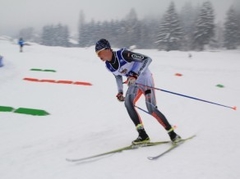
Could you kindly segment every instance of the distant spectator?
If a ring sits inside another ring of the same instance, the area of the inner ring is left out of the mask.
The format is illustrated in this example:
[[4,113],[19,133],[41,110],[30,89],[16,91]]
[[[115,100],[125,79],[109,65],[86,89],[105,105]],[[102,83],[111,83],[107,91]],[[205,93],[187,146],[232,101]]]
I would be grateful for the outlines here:
[[3,65],[3,56],[0,55],[0,67],[4,66]]
[[23,38],[20,38],[18,42],[18,43],[20,47],[20,52],[23,52],[24,41]]

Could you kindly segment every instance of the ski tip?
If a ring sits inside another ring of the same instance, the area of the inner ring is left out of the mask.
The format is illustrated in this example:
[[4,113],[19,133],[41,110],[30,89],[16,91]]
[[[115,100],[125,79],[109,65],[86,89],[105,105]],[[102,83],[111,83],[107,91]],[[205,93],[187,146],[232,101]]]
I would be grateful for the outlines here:
[[235,106],[231,108],[234,110],[237,110],[237,106]]
[[193,136],[190,137],[193,138],[197,136],[195,133]]
[[76,162],[76,160],[72,159],[70,159],[66,158],[66,161],[71,162]]
[[155,158],[153,157],[146,157],[150,160],[153,160]]
[[185,141],[193,138],[196,137],[196,134],[193,135],[187,138],[182,139],[181,141]]

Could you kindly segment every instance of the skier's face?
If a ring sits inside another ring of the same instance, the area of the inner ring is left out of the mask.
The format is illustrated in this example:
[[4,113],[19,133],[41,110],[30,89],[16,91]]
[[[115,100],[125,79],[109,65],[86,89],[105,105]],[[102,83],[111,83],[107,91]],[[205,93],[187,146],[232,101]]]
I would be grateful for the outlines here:
[[100,51],[97,53],[97,54],[99,58],[103,61],[111,61],[112,57],[112,51],[109,49],[105,49]]

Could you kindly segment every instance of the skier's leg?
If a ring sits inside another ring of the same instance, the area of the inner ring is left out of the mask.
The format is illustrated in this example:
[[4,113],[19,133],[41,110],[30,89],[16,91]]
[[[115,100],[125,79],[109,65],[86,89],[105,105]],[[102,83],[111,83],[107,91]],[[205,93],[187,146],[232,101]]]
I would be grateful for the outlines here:
[[142,94],[141,90],[139,90],[139,88],[135,85],[133,85],[129,87],[126,93],[125,100],[125,106],[130,117],[135,125],[135,126],[139,126],[137,125],[142,124],[142,122],[141,118],[136,110],[134,106],[135,104]]
[[125,100],[125,106],[129,115],[135,126],[139,134],[138,138],[131,143],[136,144],[146,143],[150,141],[150,140],[143,126],[141,118],[137,112],[134,106],[135,104],[142,94],[142,91],[135,85],[133,85],[129,87],[126,93]]
[[[157,120],[164,128],[168,133],[172,141],[175,141],[177,137],[181,138],[175,133],[174,129],[168,121],[164,114],[158,110],[156,103],[156,101],[155,92],[153,88],[150,88],[146,89],[145,87],[145,93],[144,91],[146,106],[149,112],[153,117],[157,119]],[[147,84],[145,85],[150,86],[154,86],[153,78],[149,78],[146,82]]]

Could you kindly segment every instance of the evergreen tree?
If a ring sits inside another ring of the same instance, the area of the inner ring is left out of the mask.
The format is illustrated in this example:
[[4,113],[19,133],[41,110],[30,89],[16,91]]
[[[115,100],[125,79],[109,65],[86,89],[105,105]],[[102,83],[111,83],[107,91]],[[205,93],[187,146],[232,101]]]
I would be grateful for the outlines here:
[[226,20],[224,26],[225,24],[224,39],[224,46],[228,49],[236,49],[239,43],[240,35],[240,29],[239,27],[237,14],[233,8],[231,7],[227,13],[227,15]]
[[137,17],[137,13],[136,13],[135,9],[131,9],[129,13],[125,18],[123,22],[124,32],[125,30],[124,36],[121,38],[124,38],[125,44],[125,46],[130,47],[128,46],[134,45],[138,45],[139,38],[140,32],[139,22]]
[[206,45],[210,44],[211,40],[213,40],[214,34],[214,11],[211,3],[209,2],[204,2],[200,11],[196,26],[196,30],[194,33],[194,48],[199,50],[203,50],[204,49],[204,45]]
[[62,43],[64,39],[62,38],[64,38],[63,35],[63,26],[60,24],[59,24],[53,28],[54,34],[54,46],[63,46]]
[[183,37],[183,33],[180,24],[178,15],[175,10],[175,6],[173,2],[171,2],[169,7],[163,18],[162,22],[161,22],[159,30],[159,34],[157,35],[157,39],[156,43],[158,44],[158,48],[160,49],[164,49],[168,51],[171,50],[179,50],[181,46],[181,44]]
[[41,44],[46,45],[51,45],[51,27],[49,26],[44,26],[42,32]]
[[[240,29],[240,9],[237,16],[238,18],[238,25]],[[238,40],[238,45],[240,45],[240,36]]]
[[216,24],[215,29],[215,37],[216,41],[215,48],[220,48],[224,46],[224,32],[223,23],[220,21]]
[[108,34],[105,33],[105,31],[104,24],[108,23],[106,21],[102,22],[100,22],[98,21],[95,26],[95,31],[94,31],[96,39],[95,38],[95,42],[100,39],[103,38],[108,38],[109,37]]
[[112,46],[120,47],[121,44],[118,43],[119,37],[121,32],[120,21],[117,20],[113,21],[115,20],[111,20],[109,23],[109,33],[107,37],[108,37],[109,41],[110,41]]
[[85,16],[83,11],[80,11],[79,24],[79,30],[78,28],[79,36],[79,40],[78,38],[79,46],[82,47],[86,47],[88,44],[88,40],[86,40],[90,37],[88,37],[88,33],[87,24],[85,22]]
[[97,36],[99,32],[97,31],[100,30],[95,27],[97,27],[95,22],[94,20],[90,20],[92,21],[86,25],[87,29],[87,33],[88,33],[86,40],[87,44],[85,45],[89,46],[94,45],[96,41],[98,38]]
[[158,31],[158,26],[159,22],[155,19],[151,18],[144,18],[140,23],[140,33],[138,41],[139,41],[137,47],[138,48],[146,48],[144,49],[151,48],[156,48],[156,43],[154,43],[156,39],[156,35]]
[[60,37],[61,37],[59,41],[59,46],[69,47],[69,31],[68,26],[64,25],[66,26],[61,26],[61,28],[59,30]]
[[61,46],[68,47],[69,45],[69,33],[68,28],[67,26],[63,26],[60,24],[59,24],[56,26],[52,25],[48,26],[44,26],[42,32],[42,39],[41,43],[44,45],[51,46]]
[[156,21],[152,20],[148,22],[138,20],[137,15],[134,9],[131,9],[124,19],[120,20],[115,20],[100,22],[95,22],[93,19],[90,23],[86,23],[85,20],[84,14],[81,10],[79,21],[79,29],[78,33],[79,37],[79,47],[85,47],[90,46],[95,44],[95,42],[101,38],[105,38],[108,39],[113,47],[128,47],[135,44],[139,48],[153,48],[155,39],[154,39],[156,32]]
[[199,11],[199,9],[198,8],[194,8],[190,2],[187,2],[183,7],[180,14],[180,23],[183,30],[184,38],[182,43],[184,51],[185,50],[192,50],[193,48],[192,43],[193,45],[193,36],[195,29],[195,24]]

